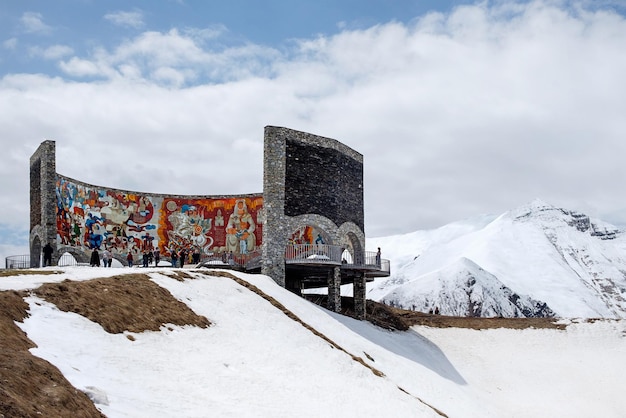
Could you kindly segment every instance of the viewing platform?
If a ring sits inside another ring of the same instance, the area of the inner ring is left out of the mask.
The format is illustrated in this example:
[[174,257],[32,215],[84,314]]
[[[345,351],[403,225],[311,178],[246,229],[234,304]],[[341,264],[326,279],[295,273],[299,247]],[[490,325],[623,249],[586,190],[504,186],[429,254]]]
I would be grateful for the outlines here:
[[321,244],[296,244],[292,245],[288,245],[285,252],[285,263],[288,265],[324,265],[341,266],[342,269],[360,270],[365,272],[368,277],[386,277],[390,275],[390,261],[386,259],[382,259],[378,257],[376,252],[366,251],[359,255],[353,257],[351,253],[340,246]]
[[[377,257],[377,252],[366,251],[353,257],[351,253],[341,246],[322,244],[289,244],[285,250],[285,264],[288,269],[300,267],[302,269],[320,267],[318,268],[339,267],[347,275],[350,271],[361,271],[367,278],[386,277],[390,276],[390,260]],[[243,255],[223,256],[208,256],[201,259],[200,267],[232,268],[253,273],[261,267],[262,256],[260,251],[256,251]]]

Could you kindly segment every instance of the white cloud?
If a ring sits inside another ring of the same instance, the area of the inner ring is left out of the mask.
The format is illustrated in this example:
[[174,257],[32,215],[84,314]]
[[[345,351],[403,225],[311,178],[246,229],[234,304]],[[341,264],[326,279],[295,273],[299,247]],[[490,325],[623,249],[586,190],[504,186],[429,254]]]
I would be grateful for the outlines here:
[[120,11],[109,13],[104,15],[104,19],[118,26],[129,27],[133,28],[138,29],[144,26],[144,16],[142,11],[138,10],[132,11]]
[[15,50],[18,44],[18,39],[14,37],[4,41],[3,44],[2,44],[5,49],[14,50]]
[[36,47],[31,48],[30,51],[31,55],[38,56],[48,60],[57,60],[70,55],[74,53],[74,51],[71,47],[64,45],[54,45],[46,48]]
[[[68,76],[96,78],[98,82],[80,82],[36,76],[16,75],[0,79],[0,120],[5,145],[25,143],[19,158],[0,157],[0,167],[8,167],[4,179],[22,171],[27,186],[28,158],[43,138],[57,139],[57,171],[92,184],[165,193],[190,194],[254,193],[262,190],[262,145],[264,125],[284,126],[338,139],[365,155],[366,234],[376,236],[433,227],[476,214],[502,212],[537,198],[573,209],[595,207],[595,216],[624,214],[621,179],[626,177],[625,153],[626,74],[626,20],[610,11],[567,7],[558,2],[538,1],[526,4],[481,4],[456,8],[450,14],[429,14],[407,25],[392,23],[304,41],[291,50],[279,51],[254,45],[226,47],[177,29],[164,33],[148,31],[109,50],[98,49],[83,57],[73,56],[59,64]],[[0,204],[0,219],[27,219],[28,190],[6,181],[5,204]],[[17,212],[6,209],[6,199],[23,202]]]
[[169,67],[159,67],[151,74],[151,78],[158,82],[168,85],[179,87],[184,85],[186,81],[193,78],[194,74],[192,71],[182,71]]
[[148,31],[122,43],[110,52],[101,48],[94,51],[90,59],[73,57],[61,63],[60,68],[69,75],[76,77],[91,76],[113,79],[124,77],[128,69],[132,68],[132,78],[136,80],[139,76],[147,81],[169,85],[182,86],[195,81],[201,77],[220,80],[246,77],[258,72],[268,64],[264,61],[280,56],[277,51],[255,45],[247,45],[218,50],[204,49],[204,41],[218,35],[219,30],[192,30],[182,33],[175,28],[165,33]]
[[20,19],[20,21],[25,32],[30,33],[48,33],[52,31],[52,28],[44,23],[42,14],[34,12],[25,12]]
[[228,33],[228,29],[224,25],[220,24],[215,24],[208,27],[199,29],[200,28],[187,28],[183,31],[184,35],[188,36],[193,39],[197,42],[203,42],[207,40],[211,40],[216,39],[225,34]]
[[60,63],[60,68],[66,73],[73,76],[84,77],[100,76],[107,71],[103,71],[97,64],[97,63],[89,60],[81,59],[73,57],[67,61],[65,61]]

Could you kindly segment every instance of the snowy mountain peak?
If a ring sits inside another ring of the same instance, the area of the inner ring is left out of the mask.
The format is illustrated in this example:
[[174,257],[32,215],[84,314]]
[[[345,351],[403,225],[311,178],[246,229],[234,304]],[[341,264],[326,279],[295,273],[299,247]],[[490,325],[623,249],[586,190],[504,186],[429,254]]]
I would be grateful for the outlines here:
[[[392,252],[387,253],[392,263],[392,275],[386,279],[378,279],[369,286],[368,297],[406,308],[427,312],[439,307],[440,313],[451,315],[504,316],[537,316],[626,318],[626,235],[614,226],[576,211],[559,208],[538,199],[505,213],[488,223],[454,229],[454,234],[438,232],[451,230],[445,226],[436,231],[418,231],[410,235],[368,241],[370,245],[384,244],[383,248],[402,248],[402,255],[395,258]],[[420,255],[408,258],[408,254]]]
[[[382,299],[383,303],[396,307],[432,313],[444,313],[448,315],[474,317],[555,317],[554,312],[544,303],[516,293],[499,281],[497,277],[486,271],[470,259],[462,257],[453,263],[439,270],[421,277],[419,284],[408,283],[397,288]],[[404,305],[408,299],[411,305]]]
[[616,234],[620,232],[618,228],[605,222],[597,220],[593,220],[587,215],[577,211],[558,208],[548,204],[539,199],[536,199],[531,202],[509,212],[504,215],[518,222],[530,222],[535,224],[545,230],[552,230],[556,228],[567,226],[601,239],[614,239]]
[[530,208],[534,208],[539,210],[550,209],[554,208],[555,207],[551,205],[539,198],[536,198],[526,205],[526,206]]
[[508,212],[511,217],[516,218],[522,219],[538,215],[544,212],[549,212],[557,209],[553,206],[548,204],[539,199],[535,199],[529,203],[523,205]]

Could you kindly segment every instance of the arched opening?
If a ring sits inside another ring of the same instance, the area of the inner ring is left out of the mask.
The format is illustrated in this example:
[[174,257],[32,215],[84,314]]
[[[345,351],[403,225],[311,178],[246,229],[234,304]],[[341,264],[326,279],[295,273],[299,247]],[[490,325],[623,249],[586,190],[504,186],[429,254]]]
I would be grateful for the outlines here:
[[334,267],[340,265],[342,248],[336,244],[333,234],[318,224],[309,220],[296,224],[288,235],[285,247],[285,259],[286,271],[285,288],[301,296],[304,289],[327,286],[328,279]]
[[[89,265],[89,261],[84,253],[70,248],[63,252],[60,256],[57,262],[58,267],[77,266],[85,266]],[[114,257],[111,264],[111,267],[118,268],[124,267],[127,265],[121,257]],[[104,265],[101,261],[101,266],[104,267]]]
[[342,247],[335,245],[332,234],[327,231],[318,225],[309,223],[296,227],[288,237],[285,249],[285,260],[287,264],[326,264],[331,263],[340,264]]
[[298,245],[325,244],[332,245],[332,239],[329,233],[319,226],[311,225],[305,225],[299,227],[294,231],[291,234],[288,240],[288,245]]
[[78,265],[85,264],[89,263],[90,254],[85,253],[82,249],[74,247],[68,246],[63,246],[58,248],[58,253],[61,254],[67,258],[67,255],[69,255],[75,260]]
[[346,265],[357,265],[362,264],[363,260],[363,250],[361,242],[356,234],[352,232],[348,232],[341,237],[341,245],[343,249],[342,254],[342,264]]
[[31,245],[30,252],[30,268],[36,268],[41,267],[42,245],[39,235],[34,235]]

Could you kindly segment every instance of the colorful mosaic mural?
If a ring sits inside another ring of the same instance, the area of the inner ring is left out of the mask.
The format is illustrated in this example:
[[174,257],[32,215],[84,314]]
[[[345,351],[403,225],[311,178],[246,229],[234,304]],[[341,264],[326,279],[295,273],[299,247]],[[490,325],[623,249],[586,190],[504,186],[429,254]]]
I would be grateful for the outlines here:
[[231,252],[236,255],[246,254],[254,251],[261,245],[262,225],[259,218],[263,208],[263,199],[261,195],[251,197],[195,198],[168,197],[129,193],[108,189],[99,189],[76,183],[59,176],[56,187],[57,201],[57,244],[82,248],[83,250],[108,249],[113,253],[125,256],[130,252],[135,257],[143,252],[157,249],[166,257],[172,250],[193,252],[208,255],[213,255]]
[[165,198],[161,206],[158,232],[160,242],[166,242],[168,248],[201,248],[205,254],[213,252],[221,253],[246,254],[256,250],[261,245],[262,231],[262,225],[259,221],[258,216],[263,204],[263,200],[260,196],[255,198],[199,199]]
[[289,244],[301,245],[304,244],[325,244],[324,240],[321,233],[316,228],[307,225],[296,230],[291,236],[289,240]]

